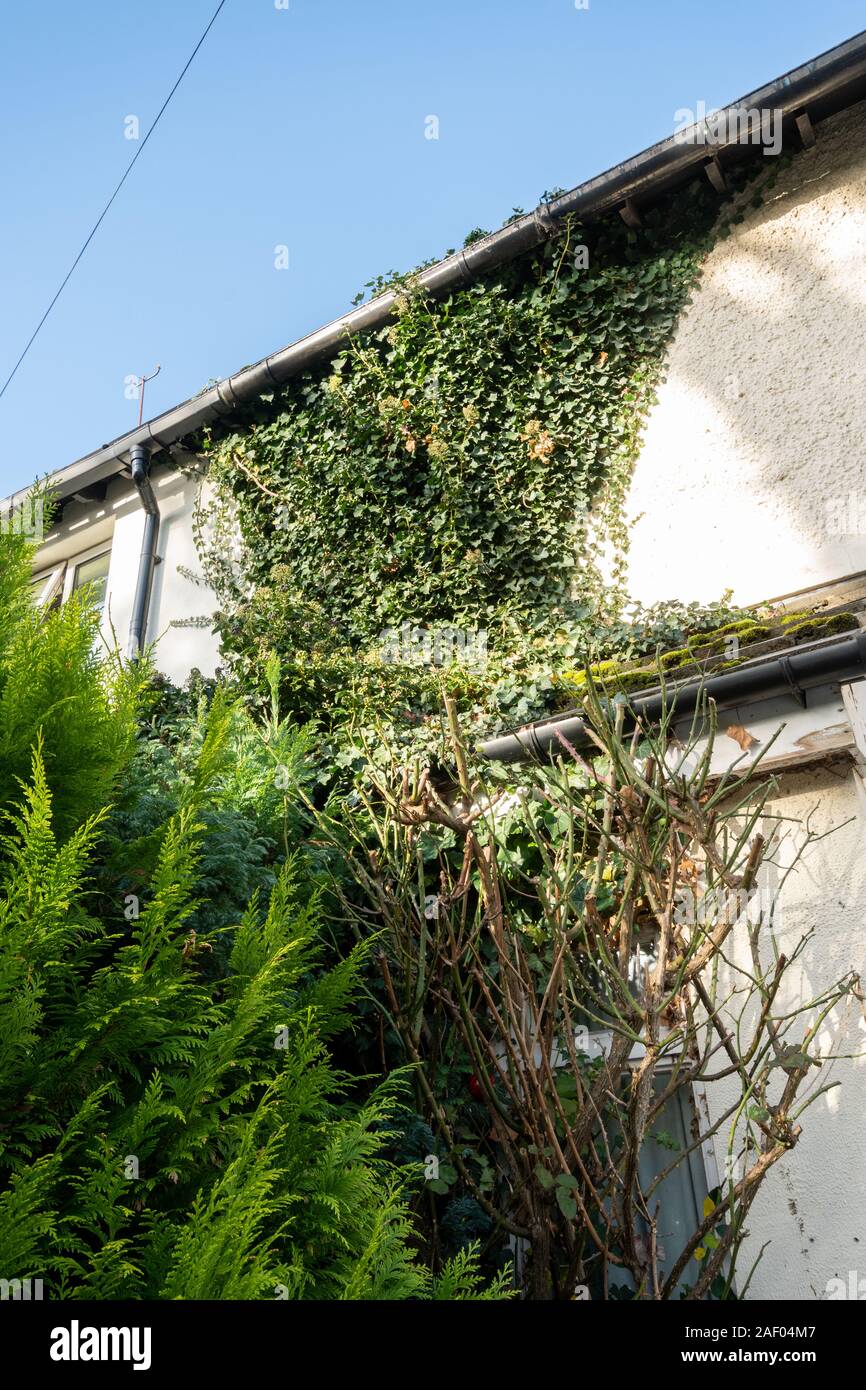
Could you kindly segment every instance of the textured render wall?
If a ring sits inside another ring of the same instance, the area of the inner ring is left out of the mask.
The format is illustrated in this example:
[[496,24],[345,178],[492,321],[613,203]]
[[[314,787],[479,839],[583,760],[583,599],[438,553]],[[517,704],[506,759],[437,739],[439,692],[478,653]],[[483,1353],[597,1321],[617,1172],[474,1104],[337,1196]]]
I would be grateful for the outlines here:
[[[771,1170],[746,1222],[750,1235],[742,1250],[738,1270],[741,1285],[764,1243],[770,1241],[747,1294],[748,1299],[826,1299],[828,1281],[839,1277],[848,1285],[850,1270],[866,1281],[866,1057],[835,1060],[812,1070],[811,1091],[836,1080],[842,1085],[817,1099],[801,1118],[802,1134],[793,1152]],[[835,828],[829,838],[813,845],[784,887],[781,899],[782,916],[777,934],[779,949],[790,956],[802,936],[812,928],[813,936],[780,991],[778,1006],[794,1007],[810,1000],[853,968],[866,977],[866,847],[860,789],[854,771],[789,774],[782,784],[783,793],[767,810],[803,823],[811,814],[811,827],[818,835]],[[866,1027],[858,1001],[849,998],[828,1020],[817,1040],[822,1054],[866,1052]],[[715,1118],[736,1098],[724,1081],[710,1087],[709,1102]],[[736,927],[730,955],[739,963],[749,963],[748,945],[741,927]],[[724,1173],[727,1126],[715,1140],[718,1169]],[[794,1043],[803,1034],[799,1027],[786,1040]],[[779,857],[789,863],[790,845]]]
[[[745,219],[709,256],[700,284],[679,325],[633,479],[628,509],[634,519],[630,572],[630,592],[644,603],[667,598],[713,600],[728,586],[741,603],[755,602],[866,567],[866,102],[818,127],[818,143],[795,158],[759,210],[748,208]],[[838,519],[827,511],[828,502],[842,510]]]
[[[153,484],[162,515],[157,550],[162,562],[155,570],[146,640],[155,643],[155,666],[176,683],[183,683],[194,666],[210,676],[219,664],[219,642],[210,628],[172,628],[172,620],[209,616],[218,604],[211,590],[179,573],[179,565],[196,575],[202,570],[194,545],[192,525],[197,484],[175,471],[156,465],[153,471]],[[104,630],[105,641],[113,642],[112,629],[122,649],[126,649],[145,521],[138,494],[127,479],[111,482],[105,502],[67,507],[63,524],[46,537],[33,568],[38,572],[92,550],[111,548]]]
[[[818,127],[818,143],[783,171],[764,208],[746,210],[744,221],[711,253],[691,304],[680,320],[632,482],[627,507],[633,523],[629,591],[644,603],[670,598],[711,601],[730,587],[736,601],[749,604],[866,569],[866,103]],[[827,1297],[828,1280],[866,1279],[866,1058],[831,1063],[814,1072],[813,1086],[840,1079],[842,1086],[819,1099],[802,1117],[803,1134],[791,1156],[772,1171],[752,1209],[740,1271],[742,1279],[764,1243],[770,1241],[747,1297],[807,1300]],[[809,927],[816,933],[789,977],[787,1000],[805,1001],[853,967],[866,977],[866,802],[854,772],[786,775],[775,811],[801,819],[814,809],[813,828],[845,827],[814,847],[784,891],[780,946],[789,950]],[[846,1052],[866,1051],[866,1026],[854,1000],[825,1028],[821,1047]],[[710,1101],[717,1114],[724,1110],[724,1082]],[[732,948],[739,956],[747,944],[738,928]],[[724,1146],[716,1145],[720,1171],[724,1171]]]
[[[162,516],[157,551],[163,562],[155,568],[146,640],[155,643],[155,665],[175,683],[182,684],[194,667],[211,676],[219,663],[218,640],[210,628],[171,627],[172,621],[211,615],[218,603],[209,588],[197,585],[178,570],[179,565],[197,576],[201,570],[191,529],[197,484],[178,473],[154,468],[153,483]],[[115,506],[114,536],[108,582],[108,601],[111,618],[120,641],[126,642],[131,616],[145,518],[135,493],[125,492],[125,500]]]

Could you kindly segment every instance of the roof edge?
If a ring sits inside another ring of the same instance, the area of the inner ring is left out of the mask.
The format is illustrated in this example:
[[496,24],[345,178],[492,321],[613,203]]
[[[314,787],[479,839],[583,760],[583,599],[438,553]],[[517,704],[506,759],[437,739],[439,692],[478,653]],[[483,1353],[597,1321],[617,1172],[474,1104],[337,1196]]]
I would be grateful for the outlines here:
[[[418,273],[418,284],[433,296],[442,295],[544,243],[567,217],[600,218],[634,203],[644,203],[695,174],[733,148],[741,148],[740,138],[717,138],[719,130],[739,131],[738,122],[726,119],[746,109],[778,111],[787,138],[797,116],[807,112],[820,121],[866,96],[866,30],[710,115],[696,125],[680,131]],[[211,421],[231,415],[235,410],[302,372],[327,361],[346,338],[384,325],[392,315],[396,295],[391,289],[280,350],[243,369],[49,476],[49,481],[61,500],[128,467],[130,451],[136,444],[163,451]],[[30,489],[26,486],[0,502],[6,510],[22,501]]]

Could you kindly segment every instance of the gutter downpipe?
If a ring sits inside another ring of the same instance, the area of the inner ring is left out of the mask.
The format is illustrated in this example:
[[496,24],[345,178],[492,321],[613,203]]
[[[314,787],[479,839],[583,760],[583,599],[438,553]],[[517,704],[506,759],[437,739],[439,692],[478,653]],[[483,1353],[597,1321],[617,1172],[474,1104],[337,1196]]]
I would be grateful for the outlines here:
[[150,451],[144,444],[134,444],[130,450],[130,465],[132,480],[138,492],[145,516],[138,572],[128,639],[128,655],[131,661],[140,658],[147,626],[154,569],[158,560],[156,549],[159,535],[160,513],[150,480]]
[[[866,679],[866,629],[840,642],[835,639],[784,654],[772,660],[747,663],[734,670],[703,680],[694,680],[640,697],[626,705],[623,734],[631,733],[639,720],[647,725],[658,721],[665,712],[673,712],[677,719],[693,713],[702,697],[715,700],[718,708],[729,708],[743,702],[792,696],[805,706],[805,692],[820,686]],[[486,760],[513,763],[533,759],[546,762],[566,754],[560,736],[580,752],[594,748],[584,720],[576,715],[565,715],[481,743],[479,751]]]

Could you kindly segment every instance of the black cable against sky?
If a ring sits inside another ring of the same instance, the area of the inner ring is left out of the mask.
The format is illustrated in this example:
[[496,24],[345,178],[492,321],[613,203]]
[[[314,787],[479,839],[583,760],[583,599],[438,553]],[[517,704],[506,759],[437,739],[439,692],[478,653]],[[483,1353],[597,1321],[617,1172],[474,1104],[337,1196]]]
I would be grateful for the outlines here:
[[221,0],[214,13],[133,157],[89,234],[10,373],[0,390],[0,400],[2,398],[59,298],[128,177],[196,56],[227,0]]

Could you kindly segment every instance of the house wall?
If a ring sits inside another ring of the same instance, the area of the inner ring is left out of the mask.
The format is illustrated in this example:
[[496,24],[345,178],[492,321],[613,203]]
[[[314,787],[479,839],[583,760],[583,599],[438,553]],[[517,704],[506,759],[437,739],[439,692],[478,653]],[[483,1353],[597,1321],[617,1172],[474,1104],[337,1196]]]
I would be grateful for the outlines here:
[[[763,1245],[769,1242],[748,1290],[748,1299],[809,1300],[828,1298],[836,1278],[849,1287],[851,1272],[866,1283],[866,1056],[847,1056],[815,1068],[801,1098],[830,1083],[836,1088],[818,1097],[799,1119],[803,1131],[791,1154],[780,1161],[766,1178],[746,1222],[749,1233],[737,1264],[741,1288]],[[789,837],[778,856],[781,865],[790,864],[796,842],[794,823],[809,820],[813,834],[830,836],[813,843],[779,894],[780,915],[775,933],[779,950],[791,957],[803,935],[813,934],[785,977],[776,1002],[781,1014],[813,1000],[853,969],[866,978],[866,838],[863,819],[863,794],[858,773],[849,767],[787,775],[781,780],[780,795],[768,804],[767,830],[775,817],[785,817]],[[820,1055],[866,1053],[866,1025],[860,1003],[851,996],[830,1015],[817,1038]],[[740,1092],[726,1080],[707,1088],[711,1118],[721,1116]],[[733,961],[748,968],[750,959],[746,932],[739,926],[733,933],[729,953]],[[724,1174],[729,1121],[714,1140],[718,1171]],[[803,1034],[798,1026],[785,1041],[794,1042]],[[765,962],[772,946],[766,934]]]
[[866,102],[817,126],[817,145],[797,155],[759,209],[747,208],[743,222],[711,252],[692,302],[681,318],[666,364],[666,377],[650,416],[627,503],[633,525],[629,573],[630,592],[644,603],[672,597],[710,601],[731,587],[736,601],[749,604],[866,568],[866,276]]
[[[627,500],[633,527],[628,573],[630,593],[645,604],[665,599],[712,601],[731,588],[736,603],[753,604],[866,569],[866,103],[819,126],[817,143],[784,170],[762,209],[747,208],[743,222],[712,252],[671,347]],[[861,1056],[828,1063],[814,1071],[811,1086],[842,1082],[804,1113],[800,1142],[769,1176],[752,1209],[740,1267],[741,1279],[768,1241],[747,1297],[806,1300],[828,1297],[828,1280],[866,1279],[866,1060]],[[781,895],[780,947],[789,951],[809,929],[815,932],[788,976],[780,1004],[802,1004],[852,968],[866,973],[866,805],[858,772],[849,764],[783,774],[772,810],[800,821],[811,813],[813,830],[836,832],[813,845]],[[863,1011],[853,998],[829,1020],[820,1039],[822,1051],[866,1052]],[[732,1097],[723,1081],[710,1088],[710,1110],[717,1116]],[[736,959],[745,959],[747,936],[738,926],[730,947]],[[829,723],[844,719],[837,699],[826,704]],[[751,728],[758,713],[753,709],[733,712]],[[718,1167],[724,1172],[725,1144],[716,1141]]]
[[[157,551],[161,561],[155,569],[146,636],[147,643],[154,643],[155,666],[177,684],[183,683],[194,667],[211,676],[219,663],[219,643],[209,624],[205,628],[172,626],[173,621],[210,616],[218,604],[211,590],[190,580],[178,567],[197,575],[202,571],[194,543],[192,526],[197,484],[175,470],[156,465],[151,478],[162,516]],[[113,630],[121,647],[126,651],[145,519],[137,492],[126,478],[111,483],[104,503],[86,506],[73,504],[66,508],[63,524],[48,536],[36,559],[36,571],[105,543],[111,547],[103,636],[111,643]]]

